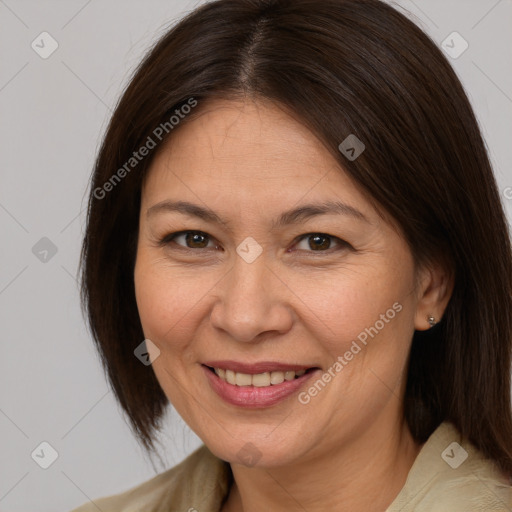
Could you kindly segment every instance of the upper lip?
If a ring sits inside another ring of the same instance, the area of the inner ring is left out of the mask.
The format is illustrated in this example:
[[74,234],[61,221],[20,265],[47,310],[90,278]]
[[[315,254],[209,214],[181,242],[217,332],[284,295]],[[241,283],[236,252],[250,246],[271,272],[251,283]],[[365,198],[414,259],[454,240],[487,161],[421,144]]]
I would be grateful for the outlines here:
[[226,370],[232,370],[239,373],[252,374],[256,374],[275,371],[293,371],[306,370],[312,368],[319,368],[315,365],[309,365],[293,364],[271,361],[263,361],[251,363],[247,363],[229,360],[220,360],[218,361],[205,361],[203,364],[212,368],[220,368]]

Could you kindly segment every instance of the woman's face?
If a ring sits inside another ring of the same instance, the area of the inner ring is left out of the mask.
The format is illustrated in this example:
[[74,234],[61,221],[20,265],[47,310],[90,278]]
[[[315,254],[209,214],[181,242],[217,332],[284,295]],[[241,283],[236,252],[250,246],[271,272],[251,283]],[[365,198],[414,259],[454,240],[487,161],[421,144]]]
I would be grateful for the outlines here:
[[[401,425],[401,402],[407,358],[413,331],[428,328],[422,303],[423,279],[415,289],[415,268],[406,242],[376,212],[330,154],[306,128],[270,103],[216,101],[174,132],[170,141],[155,158],[143,188],[135,275],[136,297],[144,334],[160,350],[150,349],[154,359],[152,367],[164,392],[186,422],[218,457],[231,462],[270,467],[315,457],[354,442],[358,437]],[[221,368],[219,377],[208,366]]]

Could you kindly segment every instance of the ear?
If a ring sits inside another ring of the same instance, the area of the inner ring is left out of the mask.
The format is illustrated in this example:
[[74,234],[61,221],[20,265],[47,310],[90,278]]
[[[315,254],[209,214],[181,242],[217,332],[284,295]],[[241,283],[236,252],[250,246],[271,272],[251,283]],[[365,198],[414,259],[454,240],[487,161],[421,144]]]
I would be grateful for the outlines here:
[[428,320],[430,316],[434,317],[436,323],[439,323],[442,318],[452,294],[454,286],[454,273],[450,264],[439,259],[438,261],[422,268],[419,272],[417,283],[417,294],[418,299],[415,317],[415,330],[429,330],[431,326]]

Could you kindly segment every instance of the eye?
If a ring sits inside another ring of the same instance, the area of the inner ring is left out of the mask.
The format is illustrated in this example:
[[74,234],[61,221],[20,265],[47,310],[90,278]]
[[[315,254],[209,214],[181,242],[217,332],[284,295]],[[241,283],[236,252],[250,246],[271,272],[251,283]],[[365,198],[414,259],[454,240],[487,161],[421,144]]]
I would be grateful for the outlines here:
[[[174,244],[186,250],[211,249],[216,249],[220,248],[218,244],[210,235],[201,231],[181,231],[166,235],[159,242],[159,246],[167,246]],[[322,233],[311,233],[302,235],[298,238],[298,242],[294,244],[294,250],[298,250],[306,252],[332,252],[333,246],[337,245],[339,249],[350,248],[350,244],[339,238],[334,236]]]
[[[320,233],[311,233],[300,236],[298,243],[294,245],[300,250],[304,250],[308,252],[326,252],[331,248],[333,240],[340,248],[346,248],[350,247],[350,244],[338,238],[331,235]],[[299,246],[303,243],[303,247]]]
[[[215,248],[219,246],[213,242],[213,241],[208,234],[200,231],[182,231],[167,235],[160,241],[160,245],[164,246],[173,242],[186,249],[200,249]],[[214,245],[209,246],[210,242]]]

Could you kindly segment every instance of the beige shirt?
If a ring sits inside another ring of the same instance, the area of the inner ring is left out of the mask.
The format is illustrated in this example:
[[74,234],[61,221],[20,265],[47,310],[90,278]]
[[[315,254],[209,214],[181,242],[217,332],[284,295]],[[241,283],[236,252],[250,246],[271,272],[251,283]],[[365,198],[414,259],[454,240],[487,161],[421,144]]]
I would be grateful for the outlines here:
[[[433,433],[421,449],[408,475],[405,485],[386,512],[512,512],[512,482],[499,473],[492,462],[486,459],[471,443],[461,440],[458,431],[449,423],[443,423]],[[219,512],[232,484],[232,472],[229,464],[213,455],[203,444],[181,463],[132,489],[116,495],[95,500],[83,505],[71,512],[162,512]]]

